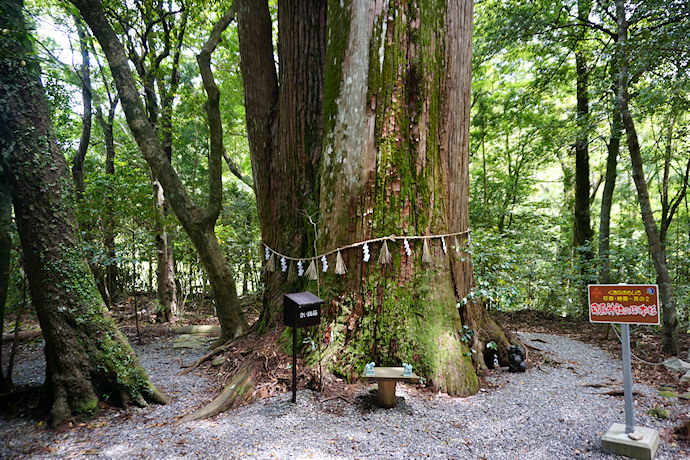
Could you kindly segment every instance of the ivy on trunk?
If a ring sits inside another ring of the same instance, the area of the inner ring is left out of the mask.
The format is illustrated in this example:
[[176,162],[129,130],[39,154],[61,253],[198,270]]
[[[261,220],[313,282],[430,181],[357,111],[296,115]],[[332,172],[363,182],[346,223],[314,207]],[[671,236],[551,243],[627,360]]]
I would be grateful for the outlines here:
[[165,402],[165,398],[150,382],[126,339],[109,316],[81,250],[81,242],[73,207],[75,191],[63,153],[59,149],[52,134],[47,98],[40,82],[40,71],[22,13],[22,0],[4,2],[3,14],[8,32],[0,36],[0,122],[4,128],[0,134],[0,164],[5,174],[14,205],[16,221],[24,254],[24,267],[29,281],[32,303],[36,311],[46,343],[47,388],[52,399],[51,422],[56,425],[74,414],[93,412],[104,395],[113,396],[124,405],[144,405],[148,402]]

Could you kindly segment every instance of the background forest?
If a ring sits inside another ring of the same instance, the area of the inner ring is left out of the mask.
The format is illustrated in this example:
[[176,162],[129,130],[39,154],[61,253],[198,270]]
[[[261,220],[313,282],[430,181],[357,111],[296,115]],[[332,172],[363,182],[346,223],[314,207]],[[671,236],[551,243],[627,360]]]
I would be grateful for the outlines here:
[[[475,4],[470,171],[471,255],[476,285],[465,300],[480,299],[488,310],[539,309],[565,316],[583,314],[583,287],[588,283],[655,283],[657,278],[640,210],[626,134],[616,105],[621,94],[618,76],[624,66],[629,73],[629,108],[636,127],[644,175],[672,282],[681,331],[690,327],[690,207],[686,194],[690,165],[688,37],[690,16],[680,1],[649,0],[628,5],[636,19],[629,24],[628,53],[622,57],[616,52],[617,25],[614,2],[481,0]],[[90,265],[106,303],[132,309],[132,299],[158,321],[201,314],[210,286],[193,245],[161,197],[159,188],[124,119],[109,68],[97,43],[66,3],[36,0],[27,3],[38,38],[37,47],[57,137],[70,162],[78,194],[78,219]],[[191,197],[203,203],[209,193],[208,171],[209,129],[204,110],[206,97],[195,58],[224,7],[223,2],[189,2],[182,13],[173,2],[151,1],[109,5],[108,15],[119,18],[119,36],[136,67],[140,93],[145,95],[149,117],[158,117],[159,131],[176,170]],[[221,96],[220,109],[225,136],[222,210],[214,230],[236,275],[238,293],[246,298],[262,292],[263,253],[250,163],[236,23],[230,24],[214,53],[212,65]],[[16,230],[11,230],[12,248],[6,315],[25,311],[26,291]],[[276,28],[276,7],[271,7]]]

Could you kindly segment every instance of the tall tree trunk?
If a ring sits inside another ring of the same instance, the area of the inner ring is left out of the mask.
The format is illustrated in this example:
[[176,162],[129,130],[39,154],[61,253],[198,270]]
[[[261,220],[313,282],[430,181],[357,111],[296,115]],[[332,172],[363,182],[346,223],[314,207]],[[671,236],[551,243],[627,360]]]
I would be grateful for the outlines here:
[[[577,108],[576,121],[577,129],[575,149],[575,197],[573,247],[578,266],[581,282],[579,293],[582,315],[586,316],[588,311],[587,292],[586,285],[594,282],[589,269],[594,256],[592,250],[591,241],[594,235],[591,224],[590,215],[590,197],[589,136],[590,125],[588,84],[589,74],[585,43],[587,27],[582,26],[578,28],[575,47],[576,69],[576,90]],[[588,19],[591,8],[591,0],[578,0],[578,18],[584,24]]]
[[[309,217],[318,222],[318,172],[321,156],[323,88],[325,61],[326,25],[326,0],[286,1],[278,3],[280,76],[280,87],[277,83],[272,44],[272,25],[266,0],[241,0],[238,13],[241,65],[244,85],[247,125],[260,226],[264,243],[280,253],[293,257],[299,257],[313,252],[314,230]],[[301,290],[301,280],[289,282],[282,271],[265,272],[266,284],[264,309],[257,325],[258,331],[276,324],[283,293]]]
[[618,50],[620,69],[618,81],[618,106],[625,131],[632,164],[632,174],[636,187],[643,221],[648,241],[650,255],[656,272],[663,315],[663,350],[676,356],[680,350],[677,337],[677,319],[676,304],[673,292],[672,283],[667,266],[666,257],[661,241],[658,228],[654,218],[644,173],[644,167],[637,134],[634,122],[628,106],[629,67],[627,55],[628,26],[625,8],[625,0],[616,0],[618,36]]
[[[11,258],[12,238],[11,240],[10,228],[12,220],[12,205],[11,198],[7,181],[4,171],[0,167],[0,331],[4,331],[4,320],[6,308],[6,301],[9,284],[9,269]],[[9,386],[9,382],[5,379],[2,355],[2,348],[0,345],[0,393]]]
[[209,153],[209,198],[205,209],[200,208],[192,202],[179,177],[167,158],[159,137],[153,125],[149,122],[144,106],[140,97],[123,47],[113,29],[105,17],[99,0],[73,0],[99,42],[108,60],[111,70],[130,129],[142,152],[145,159],[164,188],[166,198],[198,253],[211,282],[215,298],[215,305],[221,328],[221,337],[217,343],[234,338],[246,331],[248,327],[237,297],[232,269],[225,257],[214,232],[214,226],[220,212],[222,197],[222,152],[212,149]]
[[667,126],[666,145],[664,160],[664,169],[662,185],[662,213],[660,229],[660,238],[663,250],[666,252],[666,247],[668,230],[675,214],[681,202],[685,196],[688,186],[688,180],[690,176],[690,156],[688,159],[682,181],[681,187],[673,197],[670,196],[669,184],[671,173],[671,164],[673,148],[673,132],[674,122],[673,115],[670,115],[670,119]]
[[72,175],[74,180],[78,198],[84,193],[85,188],[83,167],[86,154],[88,149],[90,138],[92,122],[92,92],[90,74],[90,60],[87,34],[81,21],[78,17],[74,17],[78,35],[82,62],[78,73],[81,83],[83,108],[82,123],[82,130],[77,150],[74,154],[72,160]]
[[[117,289],[118,265],[113,262],[116,256],[115,245],[115,235],[116,223],[112,201],[113,199],[113,191],[110,187],[106,200],[104,218],[104,242],[109,262],[106,268],[105,280],[106,298],[106,302],[108,306],[112,305],[114,295]],[[113,100],[109,95],[109,105],[107,118],[104,118],[100,104],[97,104],[96,111],[96,117],[103,133],[106,152],[105,172],[110,178],[112,183],[114,183],[115,168],[115,150],[114,135],[113,131],[115,111],[118,103],[117,99]]]
[[610,232],[611,212],[613,201],[613,195],[617,174],[618,157],[620,152],[620,143],[622,131],[620,112],[614,106],[610,138],[607,146],[608,152],[604,186],[602,194],[600,217],[599,244],[599,256],[600,262],[599,279],[599,283],[604,284],[608,284],[612,283],[610,267]]
[[487,319],[480,303],[458,302],[473,284],[471,265],[452,249],[454,238],[447,239],[448,254],[442,251],[440,238],[430,241],[433,262],[422,263],[423,241],[409,240],[413,255],[407,257],[402,238],[465,231],[468,227],[468,153],[472,10],[472,1],[424,2],[417,4],[356,1],[344,3],[329,1],[329,36],[324,107],[324,145],[322,170],[320,243],[325,251],[373,238],[397,235],[396,240],[387,242],[394,258],[389,266],[376,263],[382,243],[370,246],[372,261],[364,263],[362,246],[341,251],[349,272],[342,278],[328,278],[326,298],[331,299],[325,314],[326,362],[334,371],[352,380],[360,374],[366,362],[375,361],[379,366],[412,362],[436,389],[453,394],[470,394],[477,390],[477,378],[469,349],[474,343],[464,343],[458,332],[465,325],[473,325],[481,343],[494,338],[502,348],[508,343],[498,327]]
[[[474,2],[470,0],[448,2],[448,67],[446,74],[444,101],[445,127],[441,145],[442,163],[447,165],[448,176],[449,228],[461,230],[470,228],[469,205],[469,134],[471,102],[472,40]],[[473,349],[482,352],[487,342],[494,341],[500,348],[501,361],[507,361],[506,350],[511,341],[516,342],[514,337],[506,336],[503,330],[488,314],[480,303],[471,301],[463,305],[463,300],[475,285],[473,268],[470,257],[450,257],[455,293],[462,306],[460,312],[462,322],[476,332],[473,337]],[[484,367],[482,353],[473,354],[477,367]],[[519,164],[515,182],[517,188],[520,172]]]
[[[161,308],[159,321],[170,321],[172,317],[179,314],[179,309],[176,276],[176,269],[172,236],[168,231],[164,223],[169,211],[169,207],[165,201],[163,190],[158,181],[154,180],[154,194],[157,206],[162,217],[161,222],[163,223],[156,236],[156,245],[158,257],[158,297]],[[159,131],[162,147],[168,160],[172,163],[173,139],[173,105],[179,82],[179,63],[182,41],[186,28],[189,9],[185,8],[182,13],[182,17],[175,43],[174,52],[169,81],[164,81],[163,72],[156,72],[156,85],[159,89],[160,96]]]
[[[273,182],[287,181],[286,175],[279,172],[273,162],[277,148],[278,117],[277,113],[279,92],[273,52],[272,26],[267,0],[236,0],[241,71],[243,79],[247,131],[260,227],[264,243],[277,247],[278,240],[273,223],[272,202],[276,196],[282,197],[288,195],[281,192],[276,195]],[[281,280],[269,272],[265,272],[264,310],[258,323],[267,325],[275,322],[277,316],[275,312],[282,293]]]
[[142,405],[149,401],[164,402],[163,397],[149,381],[127,341],[107,315],[103,302],[81,251],[81,242],[73,207],[74,187],[70,180],[67,164],[51,133],[48,102],[40,82],[40,72],[22,14],[22,0],[7,0],[3,12],[4,27],[11,33],[2,37],[2,45],[12,58],[4,58],[0,64],[0,123],[4,128],[0,133],[0,162],[7,178],[14,206],[17,225],[25,257],[25,267],[30,286],[32,299],[46,343],[47,383],[52,398],[51,421],[56,425],[76,413],[87,413],[95,410],[103,391],[118,395],[125,406],[134,403]]
[[171,240],[165,223],[168,212],[168,207],[166,203],[163,188],[158,180],[152,175],[152,187],[155,205],[158,212],[156,227],[155,243],[157,260],[156,280],[157,278],[157,297],[159,304],[157,318],[157,322],[166,322],[170,321],[174,310],[177,310],[177,291],[175,277],[175,273],[174,254]]

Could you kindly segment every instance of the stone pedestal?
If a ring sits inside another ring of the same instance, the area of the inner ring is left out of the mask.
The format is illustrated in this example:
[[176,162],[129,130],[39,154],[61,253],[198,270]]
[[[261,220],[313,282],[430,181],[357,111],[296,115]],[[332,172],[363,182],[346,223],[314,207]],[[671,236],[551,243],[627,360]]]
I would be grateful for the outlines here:
[[625,431],[626,424],[614,423],[602,438],[601,443],[602,450],[606,452],[641,460],[652,460],[659,446],[660,436],[658,430],[642,427],[635,427],[634,434],[642,437],[639,440],[631,439]]

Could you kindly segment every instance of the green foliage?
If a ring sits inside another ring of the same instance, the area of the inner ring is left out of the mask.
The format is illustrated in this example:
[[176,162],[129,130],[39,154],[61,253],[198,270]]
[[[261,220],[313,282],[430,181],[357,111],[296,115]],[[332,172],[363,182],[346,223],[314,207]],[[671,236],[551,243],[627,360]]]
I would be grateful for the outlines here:
[[[587,277],[597,278],[602,255],[598,255],[581,273],[576,262],[581,256],[572,249],[574,169],[573,148],[576,139],[584,133],[588,138],[592,190],[591,213],[593,229],[597,229],[612,114],[616,104],[610,88],[617,75],[612,68],[620,57],[615,44],[615,3],[590,5],[589,23],[577,22],[583,2],[541,0],[526,2],[519,0],[489,0],[476,4],[473,67],[473,106],[471,136],[471,183],[470,210],[473,227],[471,256],[474,263],[476,286],[463,302],[479,299],[490,309],[544,308],[557,314],[578,313],[577,303]],[[657,225],[666,232],[666,256],[672,273],[681,324],[688,328],[688,247],[690,240],[687,199],[684,186],[688,162],[688,106],[690,83],[688,68],[688,5],[664,0],[629,2],[630,41],[624,57],[634,76],[631,88],[631,108],[636,123]],[[648,253],[623,133],[611,224],[610,251],[612,282],[651,283],[657,279]],[[590,115],[588,124],[578,126],[575,108],[575,52],[586,55]],[[597,239],[580,249],[596,254]]]

